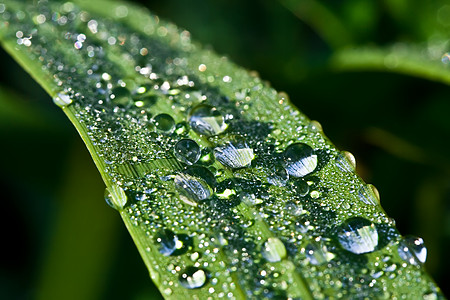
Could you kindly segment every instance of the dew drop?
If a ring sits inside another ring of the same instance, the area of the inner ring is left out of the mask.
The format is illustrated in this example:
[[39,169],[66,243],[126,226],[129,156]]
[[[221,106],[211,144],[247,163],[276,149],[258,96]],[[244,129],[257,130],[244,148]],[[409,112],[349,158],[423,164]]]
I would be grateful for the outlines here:
[[217,109],[211,106],[203,104],[200,104],[192,109],[190,113],[189,119],[189,123],[191,127],[196,133],[207,136],[212,136],[217,135],[223,132],[227,127],[224,117]]
[[119,86],[112,89],[110,97],[115,105],[118,105],[124,107],[130,104],[131,104],[132,100],[130,91],[125,87]]
[[172,230],[164,229],[159,231],[155,237],[155,239],[159,246],[159,252],[165,256],[174,256],[183,254],[187,252],[192,245],[192,239],[188,235],[184,234],[175,234]]
[[70,97],[70,96],[64,93],[59,93],[53,98],[53,102],[58,106],[63,108],[69,106],[73,101]]
[[110,187],[105,189],[105,200],[108,205],[113,208],[117,210],[123,209],[127,202],[127,197],[123,189],[116,185],[114,185]]
[[184,172],[177,174],[174,180],[177,189],[180,193],[180,199],[184,202],[188,204],[193,206],[197,206],[197,202],[203,201],[209,199],[213,193],[212,187],[214,184],[214,175],[207,169],[203,167],[191,167]]
[[378,204],[378,200],[373,189],[372,190],[372,186],[368,184],[361,187],[358,191],[358,196],[361,201],[366,204],[370,205],[374,205]]
[[185,163],[189,165],[192,165],[196,163],[199,159],[201,154],[201,150],[199,146],[194,140],[190,139],[180,139],[176,144],[174,148],[174,152],[175,156],[180,162]]
[[153,118],[155,126],[158,131],[167,133],[171,133],[174,131],[175,127],[175,122],[173,118],[168,114],[163,113],[158,115]]
[[346,172],[352,172],[355,170],[356,166],[356,160],[352,153],[351,153],[347,151],[343,151],[342,153],[338,153],[336,156],[335,160],[335,164],[341,171]]
[[285,167],[289,175],[296,177],[303,177],[311,173],[315,170],[317,166],[318,160],[317,156],[314,151],[311,147],[303,143],[294,143],[286,148],[283,154],[284,158]]
[[427,248],[425,247],[423,239],[419,237],[411,236],[405,236],[400,242],[398,246],[398,253],[401,258],[405,261],[413,265],[417,265],[425,263],[427,255]]
[[188,289],[193,289],[200,288],[206,284],[208,277],[208,275],[206,271],[202,269],[195,267],[190,266],[185,269],[179,277],[179,281],[182,286]]
[[327,250],[327,247],[320,242],[312,242],[306,246],[305,249],[305,254],[310,263],[314,265],[321,265],[330,261],[336,256],[332,253]]
[[376,248],[378,244],[378,233],[376,228],[374,224],[370,221],[366,219],[359,217],[355,217],[347,220],[338,228],[338,240],[342,247],[347,250],[353,253],[358,254],[373,252]]
[[282,241],[277,238],[273,237],[269,237],[266,242],[264,242],[262,249],[262,255],[267,261],[272,262],[278,262],[285,258],[287,254],[286,249]]
[[235,169],[249,166],[254,157],[253,149],[250,148],[245,141],[239,141],[237,142],[228,142],[223,146],[216,147],[214,150],[214,155],[217,161],[221,162],[225,166]]
[[272,185],[281,187],[286,185],[286,184],[289,179],[289,175],[284,167],[278,164],[273,164],[268,171],[267,177],[267,181]]

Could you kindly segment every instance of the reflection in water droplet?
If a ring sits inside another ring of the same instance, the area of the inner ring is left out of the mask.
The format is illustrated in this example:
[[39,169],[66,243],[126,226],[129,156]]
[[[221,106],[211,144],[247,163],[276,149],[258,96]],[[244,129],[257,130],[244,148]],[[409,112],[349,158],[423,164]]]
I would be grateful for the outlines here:
[[208,277],[207,273],[205,270],[191,266],[191,267],[186,268],[179,277],[179,281],[182,286],[189,289],[194,289],[199,288],[205,285],[207,281]]
[[263,244],[262,251],[262,255],[267,261],[272,262],[278,262],[285,258],[287,254],[286,249],[282,241],[277,238],[273,237],[271,237]]
[[240,141],[238,142],[227,142],[227,144],[223,146],[216,147],[214,150],[214,155],[217,161],[228,167],[233,168],[241,168],[246,167],[250,164],[254,157],[253,149],[249,148],[245,141]]
[[184,234],[175,234],[172,230],[164,229],[159,231],[155,237],[156,242],[159,244],[159,252],[165,256],[172,256],[184,254],[188,251],[192,244],[192,240],[188,235]]
[[106,203],[111,207],[117,210],[121,209],[126,205],[127,201],[127,197],[123,189],[116,185],[114,185],[109,188],[105,188],[105,195],[104,193]]
[[180,139],[176,144],[174,148],[174,153],[176,158],[181,162],[191,165],[195,164],[199,159],[201,154],[201,151],[199,146],[194,140],[188,139]]
[[215,108],[211,106],[203,104],[200,104],[192,109],[190,113],[189,119],[189,123],[192,129],[197,133],[202,135],[209,136],[217,135],[223,132],[227,127],[223,115]]
[[284,157],[285,167],[289,175],[296,177],[303,177],[311,173],[315,170],[317,166],[318,160],[317,156],[314,151],[311,147],[305,144],[301,143],[294,143],[286,148],[283,155]]
[[53,98],[53,102],[58,106],[63,108],[69,105],[73,102],[69,95],[68,95],[64,93],[59,93]]
[[427,248],[425,247],[423,239],[419,237],[411,236],[405,236],[400,242],[398,246],[398,253],[401,258],[405,261],[413,265],[417,265],[425,263],[427,255]]
[[347,250],[356,254],[368,253],[374,251],[378,244],[378,234],[377,230],[372,222],[366,219],[359,217],[355,217],[347,220],[338,228],[338,239],[342,247]]
[[332,253],[328,251],[326,246],[319,242],[312,242],[306,246],[305,249],[305,254],[311,264],[316,265],[321,265],[330,261],[336,256]]
[[156,129],[162,132],[168,133],[172,133],[174,131],[175,127],[175,122],[173,118],[170,115],[166,114],[159,114],[153,118]]
[[212,186],[214,185],[214,175],[210,171],[205,168],[201,167],[193,167],[188,169],[183,173],[177,174],[174,180],[177,189],[180,193],[180,199],[189,205],[196,206],[197,202],[209,199],[213,192]]
[[366,204],[373,205],[377,205],[379,202],[372,187],[373,186],[369,184],[361,187],[358,191],[358,196],[360,200]]

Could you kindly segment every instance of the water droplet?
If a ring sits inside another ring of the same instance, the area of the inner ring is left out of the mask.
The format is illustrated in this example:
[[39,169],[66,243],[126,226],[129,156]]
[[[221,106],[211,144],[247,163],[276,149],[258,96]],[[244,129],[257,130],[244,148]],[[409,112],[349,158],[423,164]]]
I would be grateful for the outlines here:
[[262,255],[267,261],[272,262],[278,262],[285,258],[287,254],[286,249],[282,241],[277,238],[273,237],[271,237],[263,244],[262,251]]
[[216,147],[214,150],[214,155],[217,161],[228,167],[233,168],[241,168],[246,167],[250,164],[254,157],[253,150],[249,147],[245,141],[237,141],[235,142],[227,142],[227,144],[223,146]]
[[64,93],[59,93],[53,98],[53,102],[58,106],[63,108],[69,105],[73,102],[69,95],[68,95]]
[[111,98],[113,103],[120,106],[124,107],[129,105],[132,101],[130,91],[125,87],[119,86],[112,89],[110,97]]
[[374,188],[372,185],[368,184],[361,187],[358,191],[358,196],[360,200],[366,204],[372,205],[376,205],[379,204],[379,199],[375,193]]
[[202,135],[209,136],[217,135],[223,132],[227,127],[224,117],[217,109],[211,106],[203,104],[200,104],[192,109],[190,113],[189,119],[189,123],[192,129],[197,133]]
[[123,209],[127,202],[127,197],[123,189],[116,185],[114,185],[110,187],[105,189],[105,200],[108,205],[113,208],[117,210]]
[[318,160],[317,156],[314,151],[311,147],[305,144],[301,143],[294,143],[286,148],[283,154],[284,158],[285,167],[289,175],[296,177],[303,177],[311,173],[315,170],[317,166]]
[[172,116],[163,113],[158,115],[153,118],[156,129],[162,132],[168,133],[172,133],[174,131],[175,127],[175,122]]
[[359,217],[355,217],[347,220],[338,228],[338,239],[342,247],[347,250],[353,253],[358,254],[373,252],[378,244],[378,233],[376,228],[374,224],[370,221],[366,219]]
[[187,252],[192,245],[192,239],[188,235],[184,234],[175,234],[172,230],[164,229],[159,231],[155,237],[156,242],[159,244],[159,252],[165,256],[174,256],[183,254]]
[[343,153],[338,153],[336,156],[335,160],[335,164],[341,171],[348,172],[352,172],[355,170],[356,166],[356,160],[352,153],[345,151],[341,152]]
[[206,284],[208,277],[208,275],[206,271],[202,269],[194,267],[191,266],[186,268],[179,277],[179,281],[182,286],[189,289],[193,289],[200,288]]
[[270,184],[281,187],[286,185],[286,184],[289,179],[289,175],[284,167],[278,164],[273,164],[269,169],[267,176],[267,180]]
[[188,204],[193,206],[197,206],[197,202],[209,199],[213,193],[212,187],[214,184],[214,175],[207,169],[203,167],[190,167],[185,172],[177,174],[174,180],[178,191],[180,192],[180,199],[184,202]]
[[304,180],[300,179],[301,180],[297,180],[293,183],[294,189],[299,196],[303,197],[307,195],[308,194],[310,190],[310,186]]
[[321,265],[330,261],[336,256],[332,253],[327,250],[327,247],[320,242],[315,242],[313,241],[305,247],[305,254],[310,263],[314,265]]
[[400,242],[398,246],[398,253],[401,258],[405,261],[413,265],[417,265],[425,263],[427,255],[427,248],[425,247],[423,239],[419,237],[411,236],[405,236]]
[[190,139],[180,139],[176,144],[174,148],[174,153],[176,158],[181,162],[191,165],[195,164],[199,159],[201,154],[201,150],[199,146],[194,140]]
[[252,206],[257,205],[263,203],[263,200],[261,199],[256,198],[256,196],[252,193],[240,193],[239,196],[240,201],[244,203],[249,206]]

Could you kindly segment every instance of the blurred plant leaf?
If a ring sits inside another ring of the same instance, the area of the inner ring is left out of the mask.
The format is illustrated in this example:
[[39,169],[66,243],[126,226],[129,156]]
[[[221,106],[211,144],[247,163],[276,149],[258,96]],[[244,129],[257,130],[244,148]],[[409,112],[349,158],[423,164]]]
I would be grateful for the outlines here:
[[191,42],[189,34],[132,5],[102,1],[77,0],[64,3],[43,1],[33,5],[14,0],[0,6],[0,35],[3,47],[44,87],[71,120],[86,144],[107,187],[106,198],[109,205],[118,210],[137,246],[154,282],[165,298],[302,298],[410,298],[418,295],[433,299],[441,297],[440,291],[422,267],[424,249],[418,240],[404,239],[380,206],[378,192],[355,173],[353,155],[336,149],[324,135],[318,122],[311,121],[290,104],[286,95],[277,92],[244,70]]

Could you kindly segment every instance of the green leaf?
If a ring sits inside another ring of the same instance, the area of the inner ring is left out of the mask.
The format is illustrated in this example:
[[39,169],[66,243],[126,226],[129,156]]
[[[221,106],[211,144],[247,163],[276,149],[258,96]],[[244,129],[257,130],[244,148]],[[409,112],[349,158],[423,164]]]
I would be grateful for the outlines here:
[[138,7],[104,1],[78,0],[64,3],[43,1],[35,5],[14,1],[0,5],[0,35],[3,47],[43,86],[72,122],[86,144],[107,187],[106,202],[118,211],[133,238],[153,280],[167,299],[247,298],[413,298],[419,296],[428,299],[444,297],[422,266],[426,250],[419,239],[402,237],[381,207],[376,189],[366,183],[354,172],[355,162],[351,154],[337,150],[324,135],[318,122],[310,120],[290,104],[286,95],[277,92],[252,74],[191,42],[189,33],[163,21]]
[[334,70],[345,71],[383,71],[399,73],[407,75],[419,77],[434,81],[450,84],[450,72],[448,68],[449,54],[445,51],[447,43],[442,41],[436,41],[427,47],[404,44],[400,44],[385,48],[371,47],[350,48],[339,51],[332,56],[330,62],[331,66]]

